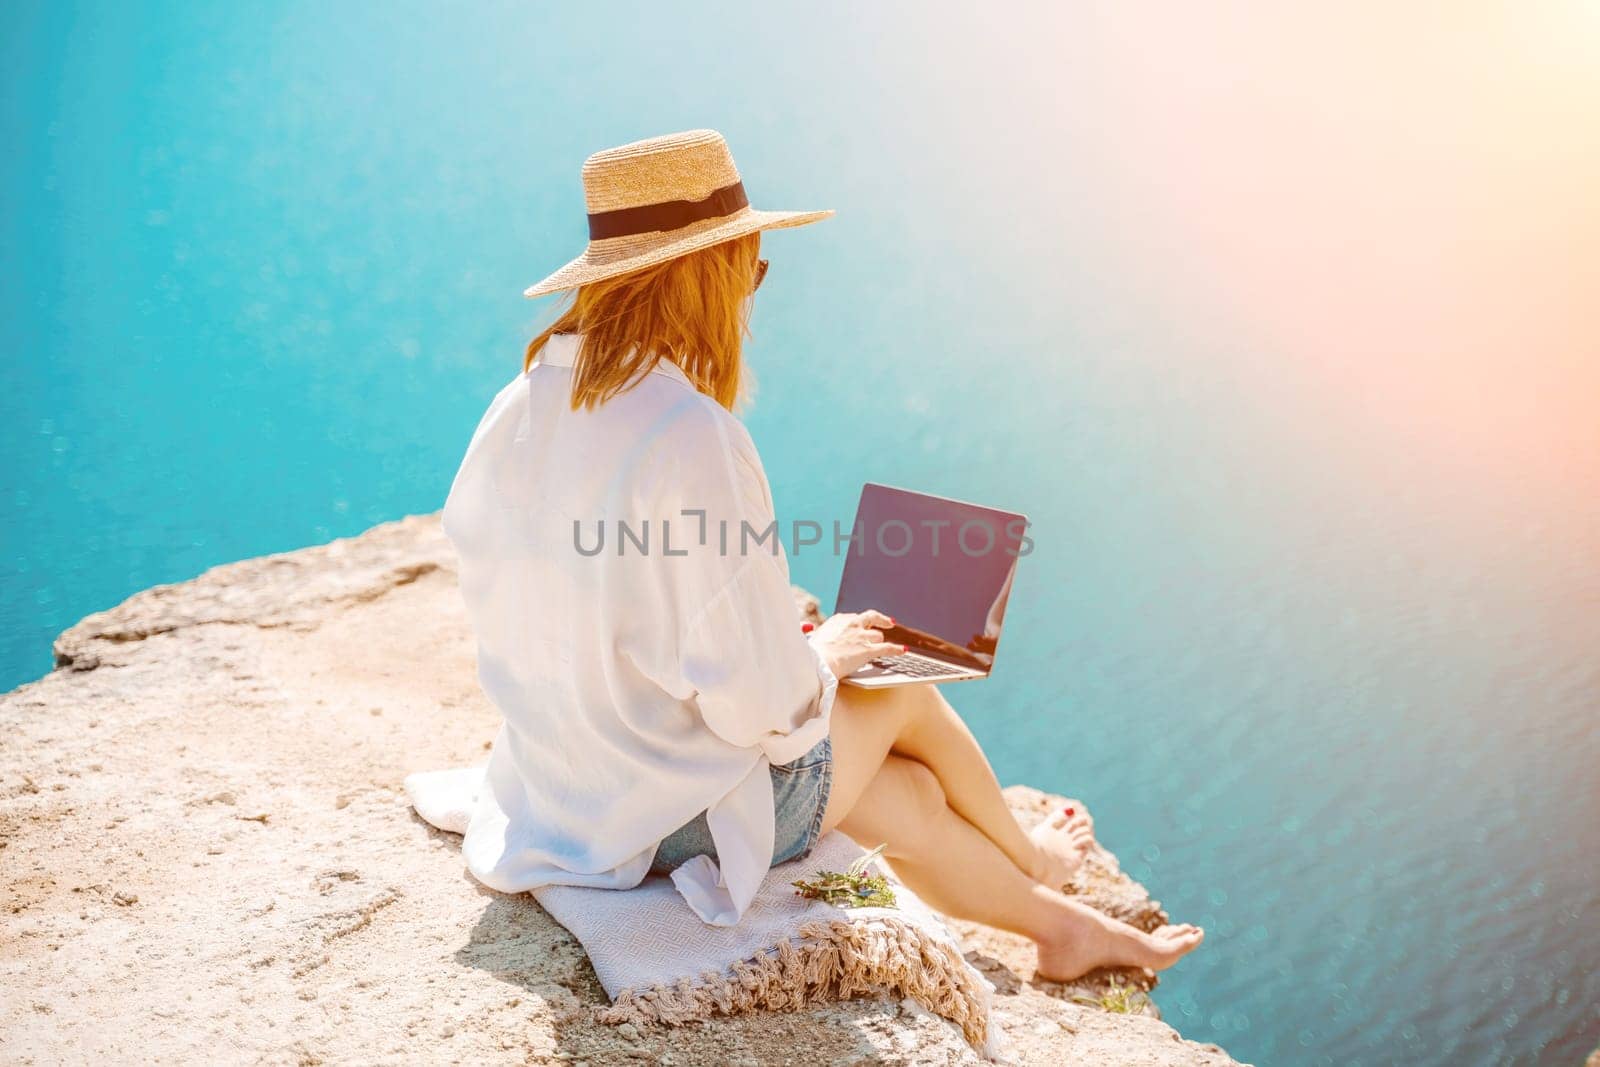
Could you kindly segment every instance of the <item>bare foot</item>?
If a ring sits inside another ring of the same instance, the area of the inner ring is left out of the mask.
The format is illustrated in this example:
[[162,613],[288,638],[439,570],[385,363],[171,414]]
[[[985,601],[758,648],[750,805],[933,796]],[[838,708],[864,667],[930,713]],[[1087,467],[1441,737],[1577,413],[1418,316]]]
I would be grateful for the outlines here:
[[1038,853],[1031,874],[1035,880],[1053,889],[1059,889],[1069,881],[1082,864],[1085,856],[1094,844],[1092,819],[1081,807],[1069,806],[1055,810],[1028,833]]
[[1204,937],[1203,929],[1189,924],[1167,925],[1147,933],[1071,900],[1071,914],[1056,932],[1038,942],[1038,976],[1047,980],[1070,981],[1100,967],[1141,967],[1156,971],[1163,970],[1200,945]]

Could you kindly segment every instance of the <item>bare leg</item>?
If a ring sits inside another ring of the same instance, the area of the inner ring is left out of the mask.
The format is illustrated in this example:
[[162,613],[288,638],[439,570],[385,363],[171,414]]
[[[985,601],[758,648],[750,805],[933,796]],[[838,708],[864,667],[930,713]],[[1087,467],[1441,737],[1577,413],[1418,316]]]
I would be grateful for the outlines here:
[[1074,901],[1026,876],[989,838],[949,807],[936,777],[925,764],[890,755],[839,829],[861,842],[884,842],[896,874],[928,903],[943,912],[1027,936],[1037,944],[1039,977],[1068,981],[1101,966],[1167,967],[1200,944],[1204,932],[1189,925],[1165,926],[1148,934]]
[[836,697],[830,730],[835,760],[834,780],[823,824],[825,830],[843,823],[891,752],[914,759],[933,772],[950,808],[988,838],[1019,871],[1031,878],[1056,886],[1062,885],[1091,842],[1084,831],[1086,818],[1049,820],[1032,835],[1023,830],[1007,806],[996,777],[979,744],[940,691],[932,683],[875,690],[841,687]]

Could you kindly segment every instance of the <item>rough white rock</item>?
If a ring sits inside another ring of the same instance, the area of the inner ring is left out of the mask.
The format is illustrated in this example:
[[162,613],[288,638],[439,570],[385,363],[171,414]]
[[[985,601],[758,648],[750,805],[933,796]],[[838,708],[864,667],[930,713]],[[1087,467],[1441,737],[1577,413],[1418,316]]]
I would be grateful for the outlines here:
[[[953,1027],[892,1001],[860,1000],[795,1014],[770,1014],[624,1034],[591,1020],[604,996],[579,946],[526,895],[506,896],[481,888],[463,869],[458,838],[438,832],[410,813],[400,783],[409,771],[481,760],[498,720],[477,686],[473,643],[456,587],[453,556],[433,514],[380,525],[356,538],[214,568],[191,581],[149,589],[72,627],[55,642],[56,671],[0,698],[0,1050],[6,1063],[178,1061],[294,1063],[541,1062],[724,1064],[975,1063]],[[998,1013],[1021,1063],[1220,1065],[1234,1062],[1218,1048],[1186,1042],[1154,1016],[1112,1014],[1070,999],[1098,985],[1034,983],[1021,939],[962,923],[971,958],[999,986]],[[1082,887],[1091,902],[1133,922],[1159,922],[1159,909],[1101,853]],[[1019,786],[1008,793],[1018,811],[1036,814],[1061,801]]]

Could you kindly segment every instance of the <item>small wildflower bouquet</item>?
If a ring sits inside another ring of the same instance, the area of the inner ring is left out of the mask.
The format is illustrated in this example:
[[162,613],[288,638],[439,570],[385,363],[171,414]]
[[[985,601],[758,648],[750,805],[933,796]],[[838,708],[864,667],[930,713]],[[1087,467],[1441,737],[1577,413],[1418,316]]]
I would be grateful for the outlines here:
[[842,907],[860,907],[867,906],[896,907],[895,896],[887,880],[880,874],[868,875],[866,871],[871,862],[883,853],[886,845],[881,844],[874,849],[855,860],[846,872],[819,871],[814,878],[793,881],[797,894],[808,899],[818,899]]

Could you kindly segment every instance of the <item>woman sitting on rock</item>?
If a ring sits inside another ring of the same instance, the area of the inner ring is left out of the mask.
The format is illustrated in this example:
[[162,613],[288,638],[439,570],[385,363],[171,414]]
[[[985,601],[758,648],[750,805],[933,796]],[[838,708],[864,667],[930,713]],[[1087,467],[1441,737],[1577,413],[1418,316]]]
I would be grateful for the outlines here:
[[934,684],[842,689],[836,681],[876,658],[904,650],[882,638],[890,619],[878,611],[836,615],[802,634],[778,537],[768,483],[752,439],[732,412],[750,379],[740,354],[753,294],[765,274],[759,231],[808,224],[832,213],[753,210],[723,138],[703,129],[637,142],[591,155],[582,168],[591,238],[586,252],[526,293],[575,290],[570,308],[529,344],[524,371],[496,395],[475,431],[444,506],[443,524],[460,557],[460,584],[479,646],[479,680],[504,717],[463,845],[470,871],[487,886],[510,893],[556,884],[630,888],[652,871],[670,875],[690,907],[708,924],[736,924],[771,865],[804,855],[835,826],[860,843],[884,843],[896,875],[938,910],[1025,935],[1037,943],[1039,975],[1066,980],[1103,965],[1166,968],[1201,942],[1201,930],[1185,925],[1140,932],[1059,893],[1093,842],[1088,816],[1063,811],[1026,833],[1012,815],[980,746]]

